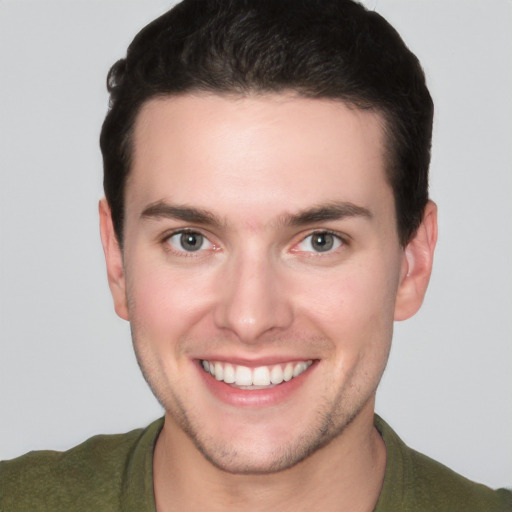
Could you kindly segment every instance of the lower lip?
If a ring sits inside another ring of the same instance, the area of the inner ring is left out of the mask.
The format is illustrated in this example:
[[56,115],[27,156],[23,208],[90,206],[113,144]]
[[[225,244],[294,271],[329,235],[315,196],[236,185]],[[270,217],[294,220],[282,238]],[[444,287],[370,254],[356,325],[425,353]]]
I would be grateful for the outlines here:
[[316,360],[306,371],[290,380],[266,389],[256,389],[252,390],[236,388],[222,381],[217,380],[203,369],[200,361],[197,361],[197,367],[202,379],[211,393],[220,400],[225,403],[239,407],[246,407],[253,408],[273,406],[284,402],[302,386],[316,366]]

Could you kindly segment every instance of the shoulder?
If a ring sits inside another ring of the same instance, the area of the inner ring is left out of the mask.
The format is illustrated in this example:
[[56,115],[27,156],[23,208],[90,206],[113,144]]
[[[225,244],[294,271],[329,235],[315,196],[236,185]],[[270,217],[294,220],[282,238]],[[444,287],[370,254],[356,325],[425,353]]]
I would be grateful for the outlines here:
[[40,511],[81,510],[103,510],[106,504],[114,506],[121,503],[124,483],[128,466],[133,463],[135,452],[145,438],[152,437],[149,441],[151,445],[156,439],[161,427],[161,419],[145,429],[138,429],[124,434],[112,435],[98,435],[67,451],[34,451],[15,459],[0,462],[0,510],[7,511],[36,510]]
[[455,512],[459,511],[470,512],[499,512],[512,511],[512,491],[505,489],[494,490],[486,486],[470,480],[457,473],[438,462],[408,447],[384,421],[377,417],[375,423],[385,442],[388,454],[387,468],[378,511],[388,512],[390,503],[393,507],[400,506],[399,510],[419,512],[435,510],[439,512]]
[[413,450],[409,451],[411,474],[411,483],[415,491],[415,499],[420,503],[432,503],[439,510],[483,511],[487,512],[496,511],[512,511],[512,491],[505,489],[494,490],[484,485],[470,480],[426,456]]

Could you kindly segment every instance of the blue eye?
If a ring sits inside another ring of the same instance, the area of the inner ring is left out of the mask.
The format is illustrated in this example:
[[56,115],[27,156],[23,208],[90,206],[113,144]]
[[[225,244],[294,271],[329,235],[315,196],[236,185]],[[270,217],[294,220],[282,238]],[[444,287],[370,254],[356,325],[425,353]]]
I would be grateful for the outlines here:
[[297,246],[300,251],[322,253],[329,252],[336,249],[341,246],[343,242],[340,237],[328,232],[315,232],[302,240]]
[[191,231],[185,231],[176,233],[168,238],[167,241],[174,249],[180,252],[196,252],[200,250],[208,249],[212,247],[211,242],[200,233]]

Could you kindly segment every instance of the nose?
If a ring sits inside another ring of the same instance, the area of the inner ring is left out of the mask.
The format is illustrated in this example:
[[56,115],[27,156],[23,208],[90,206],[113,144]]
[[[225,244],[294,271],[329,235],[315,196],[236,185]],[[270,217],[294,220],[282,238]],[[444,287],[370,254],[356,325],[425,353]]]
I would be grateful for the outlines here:
[[290,299],[287,295],[284,279],[278,270],[279,263],[274,262],[267,256],[262,255],[240,254],[227,263],[219,282],[219,299],[214,310],[214,320],[218,328],[231,330],[241,342],[249,344],[258,343],[263,335],[273,332],[277,333],[289,327],[293,321],[293,311]]

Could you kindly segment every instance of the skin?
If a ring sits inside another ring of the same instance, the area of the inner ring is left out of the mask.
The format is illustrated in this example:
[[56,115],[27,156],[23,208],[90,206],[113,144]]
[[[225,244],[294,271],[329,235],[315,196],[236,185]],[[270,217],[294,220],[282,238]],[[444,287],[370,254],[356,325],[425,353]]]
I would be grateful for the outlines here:
[[[131,322],[135,351],[146,378],[167,412],[154,455],[154,486],[158,510],[190,509],[233,510],[241,506],[248,510],[289,509],[374,510],[385,472],[385,447],[373,424],[375,393],[388,358],[394,321],[411,317],[420,306],[429,280],[437,234],[435,204],[428,203],[420,228],[405,248],[399,245],[392,190],[386,181],[382,121],[378,114],[349,108],[340,101],[306,99],[289,94],[236,97],[201,94],[151,100],[141,110],[135,126],[133,165],[126,191],[126,218],[123,251],[116,240],[106,200],[100,203],[101,228],[110,285],[117,314]],[[315,361],[290,392],[253,394],[248,390],[235,404],[213,392],[198,362],[201,358],[257,366],[272,361]],[[181,247],[179,231],[186,229],[204,236],[200,250],[189,253]],[[333,233],[333,249],[321,253],[311,243],[312,233]]]

